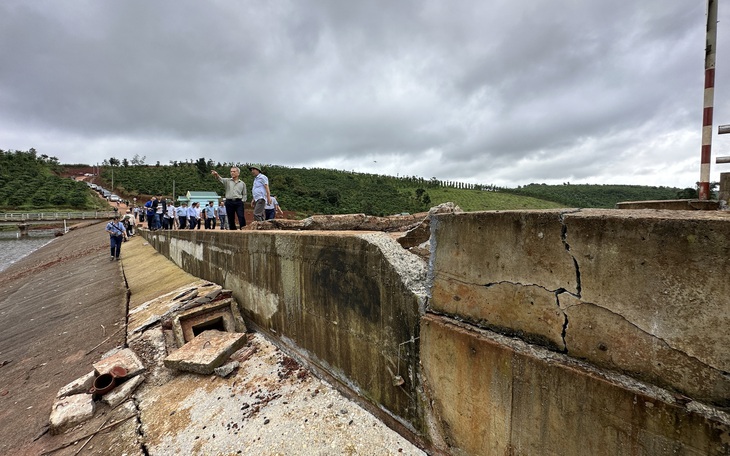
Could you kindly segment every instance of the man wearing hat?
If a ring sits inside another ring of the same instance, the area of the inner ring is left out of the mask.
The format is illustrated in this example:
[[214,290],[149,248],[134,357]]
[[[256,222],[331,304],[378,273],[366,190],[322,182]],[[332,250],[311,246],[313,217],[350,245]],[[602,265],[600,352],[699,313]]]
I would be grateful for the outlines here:
[[115,213],[112,219],[106,226],[106,232],[108,232],[110,236],[110,246],[111,254],[110,261],[119,260],[120,256],[121,246],[123,242],[127,238],[126,234],[126,230],[123,224],[119,219],[119,215]]
[[267,204],[271,204],[271,197],[269,187],[269,180],[261,171],[259,167],[253,165],[248,167],[254,177],[254,180],[252,188],[252,200],[251,204],[254,209],[254,219],[257,221],[265,221],[265,207]]
[[246,200],[246,186],[244,182],[239,179],[240,169],[234,166],[230,168],[231,178],[222,178],[214,169],[211,174],[225,186],[225,202],[224,204],[228,218],[229,230],[236,230],[235,218],[238,217],[241,230],[246,224],[244,214],[244,208],[243,204]]

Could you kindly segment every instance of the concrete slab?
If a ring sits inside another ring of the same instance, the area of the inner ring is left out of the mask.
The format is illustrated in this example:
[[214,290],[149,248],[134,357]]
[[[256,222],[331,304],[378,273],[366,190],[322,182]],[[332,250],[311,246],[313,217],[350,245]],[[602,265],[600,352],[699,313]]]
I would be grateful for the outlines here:
[[93,385],[94,380],[96,376],[94,371],[92,371],[87,374],[71,382],[60,389],[57,395],[58,398],[64,398],[73,395],[83,393],[88,393],[90,389]]
[[212,374],[215,368],[221,366],[232,354],[246,343],[245,333],[233,333],[214,330],[208,330],[203,332],[179,349],[165,358],[164,365],[169,368],[203,374]]
[[94,416],[95,404],[91,394],[76,394],[56,401],[53,405],[50,417],[50,434],[56,435],[89,419]]
[[127,377],[133,377],[144,371],[144,366],[141,361],[131,349],[127,348],[116,353],[93,364],[93,366],[98,375],[107,373],[115,366],[123,366],[127,371]]
[[144,375],[137,375],[118,386],[106,394],[102,396],[101,401],[113,408],[125,401],[145,379]]

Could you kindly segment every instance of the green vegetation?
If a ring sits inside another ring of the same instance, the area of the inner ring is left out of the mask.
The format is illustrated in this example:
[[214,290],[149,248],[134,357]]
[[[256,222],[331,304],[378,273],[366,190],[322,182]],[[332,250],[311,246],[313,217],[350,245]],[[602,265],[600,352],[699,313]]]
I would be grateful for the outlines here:
[[633,185],[590,185],[586,184],[578,185],[566,184],[560,185],[530,184],[516,189],[502,189],[501,191],[516,195],[527,196],[557,202],[567,207],[588,208],[614,208],[616,203],[626,201],[668,200],[668,199],[687,198],[692,189],[681,190],[677,188],[665,187],[656,187]]
[[59,209],[88,210],[95,209],[98,205],[99,199],[93,197],[87,186],[83,183],[59,176],[61,169],[57,158],[38,154],[33,148],[28,151],[6,151],[0,150],[0,210],[38,210],[54,208]]
[[[565,207],[584,207],[611,208],[621,201],[659,200],[697,197],[694,189],[621,185],[556,185],[532,184],[516,188],[501,188],[490,185],[478,185],[412,177],[398,177],[325,169],[291,168],[265,164],[263,171],[269,177],[272,194],[276,195],[283,209],[303,217],[314,214],[364,213],[374,215],[423,212],[440,203],[454,202],[467,211],[529,209],[545,209]],[[59,175],[76,174],[92,167],[84,165],[60,165],[55,157],[40,156],[32,149],[28,151],[0,151],[0,210],[41,210],[48,208],[94,209],[107,204],[83,184]],[[211,176],[211,169],[228,177],[230,166],[239,166],[250,196],[252,177],[246,164],[216,163],[203,158],[187,162],[172,162],[168,165],[144,165],[145,157],[135,156],[131,161],[112,158],[105,161],[101,174],[94,182],[112,190],[125,199],[137,198],[140,204],[153,196],[182,196],[188,191],[212,191],[222,195],[224,187]]]
[[429,189],[429,193],[434,204],[438,204],[451,201],[457,204],[465,211],[504,210],[533,209],[548,209],[565,207],[565,205],[558,203],[528,196],[521,196],[499,191],[488,191],[473,189],[458,189],[445,187]]

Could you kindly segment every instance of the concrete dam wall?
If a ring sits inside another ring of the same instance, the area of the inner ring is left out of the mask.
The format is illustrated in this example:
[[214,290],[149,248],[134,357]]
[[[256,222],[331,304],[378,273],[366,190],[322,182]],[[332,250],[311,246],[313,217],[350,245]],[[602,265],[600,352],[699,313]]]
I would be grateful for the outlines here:
[[426,260],[402,248],[394,233],[345,231],[161,231],[144,234],[156,249],[190,273],[231,289],[247,320],[365,404],[390,425],[432,453],[475,455],[579,455],[730,454],[730,268],[730,218],[723,212],[574,210],[464,213],[433,215],[430,219],[430,255]]

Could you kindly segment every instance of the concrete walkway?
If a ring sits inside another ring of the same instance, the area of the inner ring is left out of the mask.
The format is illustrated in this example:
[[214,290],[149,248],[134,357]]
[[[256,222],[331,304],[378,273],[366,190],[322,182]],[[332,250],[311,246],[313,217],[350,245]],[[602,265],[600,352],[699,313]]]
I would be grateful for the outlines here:
[[92,370],[91,365],[104,352],[125,342],[126,292],[120,262],[109,262],[108,236],[104,231],[104,224],[97,224],[72,231],[54,240],[29,256],[12,265],[0,274],[0,384],[0,455],[40,454],[43,448],[50,448],[57,439],[45,434],[53,401],[59,388]]
[[[0,395],[0,438],[0,454],[153,454],[241,454],[274,455],[347,454],[378,455],[425,454],[364,410],[310,373],[260,335],[249,332],[247,345],[232,356],[241,366],[228,377],[182,373],[163,367],[162,360],[173,347],[159,323],[132,334],[140,322],[153,320],[179,292],[193,288],[208,289],[215,286],[187,274],[150,247],[142,238],[134,237],[122,246],[122,262],[108,262],[107,239],[101,225],[70,232],[0,275],[0,362],[7,358],[13,361],[0,368]],[[92,370],[92,363],[110,349],[128,344],[146,365],[145,379],[132,398],[116,408],[99,406],[93,419],[59,436],[43,434],[57,389]],[[127,305],[125,279],[130,295]]]

